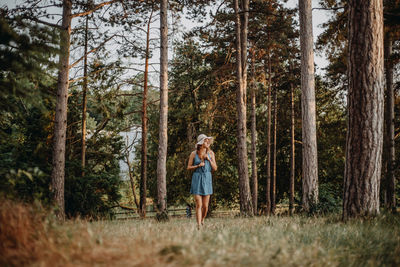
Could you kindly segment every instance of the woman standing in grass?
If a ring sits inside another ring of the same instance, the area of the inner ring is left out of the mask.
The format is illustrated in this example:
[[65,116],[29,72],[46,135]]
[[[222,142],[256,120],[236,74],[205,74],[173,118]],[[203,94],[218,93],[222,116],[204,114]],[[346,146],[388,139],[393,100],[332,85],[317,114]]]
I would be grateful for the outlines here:
[[207,214],[210,196],[213,192],[212,183],[212,177],[211,170],[217,170],[217,165],[215,159],[215,154],[210,148],[213,138],[207,136],[203,134],[200,134],[197,139],[196,150],[191,153],[189,159],[187,169],[189,170],[193,170],[191,186],[190,193],[194,195],[196,206],[196,217],[198,229],[204,224],[204,220]]

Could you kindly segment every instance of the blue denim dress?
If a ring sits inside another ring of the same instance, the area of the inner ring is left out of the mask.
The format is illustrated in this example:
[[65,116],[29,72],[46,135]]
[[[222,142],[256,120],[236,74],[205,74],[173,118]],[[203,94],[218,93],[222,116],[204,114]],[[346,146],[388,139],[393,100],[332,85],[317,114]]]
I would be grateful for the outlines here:
[[[205,161],[205,166],[196,168],[192,175],[192,179],[190,193],[196,195],[211,195],[213,192],[212,182],[211,165],[210,160],[209,162],[206,158]],[[201,161],[199,157],[196,152],[193,165],[197,165],[201,163]]]

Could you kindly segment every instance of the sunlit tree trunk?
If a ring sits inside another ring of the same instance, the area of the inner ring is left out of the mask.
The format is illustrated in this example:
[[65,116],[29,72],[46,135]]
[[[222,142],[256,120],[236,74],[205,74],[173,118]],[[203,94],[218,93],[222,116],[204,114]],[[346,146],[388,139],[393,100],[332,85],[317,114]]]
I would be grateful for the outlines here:
[[244,94],[244,99],[248,99],[246,98],[247,86],[247,72],[248,68],[247,57],[247,47],[248,38],[247,40],[248,32],[248,20],[249,12],[248,14],[249,8],[249,0],[242,0],[240,1],[241,5],[241,22],[240,26],[241,26],[240,32],[241,36],[240,40],[241,46],[241,54],[242,60],[241,58],[242,70],[242,79]]
[[273,165],[272,176],[271,205],[271,213],[275,215],[276,203],[276,162],[277,144],[276,146],[277,138],[277,91],[275,88],[274,93],[274,119],[273,140]]
[[71,0],[64,0],[63,3],[62,29],[60,31],[60,45],[59,68],[57,89],[56,102],[55,122],[54,127],[53,152],[51,182],[51,189],[55,202],[58,206],[57,215],[59,219],[64,220],[65,216],[64,191],[65,167],[65,149],[66,139],[67,117],[68,88],[69,84],[69,57],[70,51],[71,17],[72,4]]
[[157,185],[158,209],[161,214],[166,212],[167,199],[166,178],[166,165],[167,149],[168,137],[167,133],[168,113],[168,24],[167,20],[168,2],[167,0],[161,0],[160,17],[161,46],[160,57],[160,109],[159,132],[158,160],[157,163]]
[[346,157],[344,183],[343,220],[354,217],[375,215],[379,213],[379,187],[381,172],[381,164],[383,140],[384,106],[384,66],[383,31],[383,11],[382,0],[367,1],[355,0],[348,1],[349,9],[349,46],[348,69],[349,84],[348,99],[348,128],[346,142]]
[[291,94],[291,143],[290,172],[289,193],[289,214],[293,216],[294,208],[294,190],[295,168],[295,119],[294,98],[294,88],[293,81],[291,81],[290,85],[291,91],[290,96]]
[[256,119],[256,81],[255,58],[255,49],[256,48],[252,47],[252,75],[251,98],[251,161],[252,167],[251,186],[252,200],[254,215],[257,215],[258,198],[258,194],[257,161],[256,152],[257,142]]
[[142,103],[142,134],[141,139],[142,143],[141,150],[141,169],[140,192],[140,212],[142,217],[146,217],[146,208],[147,186],[147,134],[148,130],[147,123],[148,118],[147,117],[147,106],[148,84],[148,78],[149,58],[150,36],[150,27],[153,11],[152,11],[149,18],[147,26],[146,39],[145,63],[144,80],[143,92]]
[[128,167],[128,172],[130,180],[131,187],[132,193],[134,200],[136,206],[140,213],[140,208],[136,195],[136,193],[134,181],[134,175],[131,164],[129,158],[129,152],[127,152],[126,157],[126,159]]
[[[243,82],[243,72],[248,68],[242,69],[243,46],[243,42],[247,42],[247,40],[242,40],[241,28],[242,29],[239,11],[239,5],[238,0],[234,0],[234,6],[236,18],[235,24],[236,32],[236,57],[237,93],[237,112],[238,116],[237,125],[238,162],[239,182],[240,210],[242,215],[251,216],[253,215],[252,201],[251,198],[249,181],[248,176],[246,135],[247,131],[246,120],[246,88],[243,87],[247,84]],[[244,12],[244,16],[248,16],[248,1],[243,1]],[[245,35],[247,39],[247,33]]]
[[267,104],[268,108],[267,135],[267,174],[266,195],[266,215],[269,215],[271,210],[271,117],[272,113],[271,111],[272,107],[271,100],[272,80],[271,75],[272,75],[271,70],[271,64],[270,51],[268,48],[268,73],[269,77],[268,86],[268,97]]
[[315,206],[318,202],[318,174],[317,151],[316,126],[316,111],[315,92],[314,69],[313,37],[312,28],[312,23],[311,0],[299,0],[300,34],[301,56],[301,88],[302,94],[301,98],[302,108],[302,150],[303,192],[302,200],[303,208],[306,212],[309,212],[311,207]]
[[83,80],[82,101],[82,124],[81,155],[82,177],[86,176],[85,175],[86,152],[86,136],[87,132],[86,130],[87,120],[86,116],[87,108],[87,98],[88,80],[88,76],[87,72],[88,66],[87,62],[88,52],[88,26],[89,16],[86,16],[85,32],[84,47],[84,75]]

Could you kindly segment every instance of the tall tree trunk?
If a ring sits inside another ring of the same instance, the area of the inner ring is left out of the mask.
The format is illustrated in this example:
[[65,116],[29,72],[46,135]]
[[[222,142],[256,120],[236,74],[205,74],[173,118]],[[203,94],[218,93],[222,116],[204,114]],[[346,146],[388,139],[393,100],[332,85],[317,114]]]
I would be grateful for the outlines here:
[[295,168],[295,120],[294,99],[294,87],[293,82],[292,80],[290,84],[291,90],[291,143],[290,172],[289,193],[289,214],[293,216],[294,208],[294,190]]
[[[241,40],[241,31],[242,27],[239,12],[239,5],[238,0],[234,0],[234,6],[236,18],[236,55],[237,81],[238,85],[237,90],[237,111],[238,115],[237,128],[238,160],[239,183],[240,205],[241,214],[247,216],[252,216],[253,212],[248,175],[246,134],[247,130],[246,121],[246,88],[243,87],[247,84],[243,82],[242,56],[243,56],[242,48],[243,40]],[[248,15],[248,1],[244,1],[243,5],[245,8],[244,13]]]
[[167,199],[166,178],[166,165],[167,149],[168,137],[167,133],[168,113],[168,24],[167,20],[168,2],[167,0],[161,0],[160,17],[161,46],[160,50],[160,109],[159,132],[159,145],[158,149],[157,172],[158,209],[161,214],[166,212]]
[[251,186],[252,200],[254,215],[257,215],[258,197],[258,188],[257,167],[257,161],[256,152],[257,142],[256,119],[256,85],[257,87],[256,81],[255,58],[255,47],[252,47],[252,76],[251,99],[251,159],[252,169]]
[[150,31],[150,27],[153,11],[152,11],[149,18],[147,26],[146,41],[145,62],[144,81],[142,103],[142,134],[141,139],[142,143],[141,152],[141,169],[140,192],[140,213],[142,217],[146,217],[146,208],[147,186],[147,131],[148,133],[147,124],[147,106],[148,84],[148,73],[149,61]]
[[274,94],[274,116],[273,143],[273,169],[272,184],[271,209],[272,214],[275,214],[276,204],[276,160],[277,144],[276,146],[277,138],[277,91],[275,87]]
[[247,89],[247,71],[248,67],[247,60],[247,47],[248,37],[247,39],[248,33],[248,27],[249,5],[249,0],[241,0],[241,27],[240,32],[241,36],[240,40],[241,46],[241,53],[242,75],[242,79],[244,94],[244,99],[247,99],[246,95]]
[[316,111],[315,92],[314,69],[313,37],[312,24],[311,0],[299,0],[300,32],[301,56],[301,85],[302,95],[301,99],[302,107],[302,148],[303,160],[302,164],[303,174],[303,194],[302,199],[303,209],[307,212],[311,212],[310,208],[315,206],[318,202],[318,174],[317,151],[316,126]]
[[268,110],[267,133],[267,175],[266,196],[266,215],[270,215],[271,207],[271,113],[272,115],[271,108],[272,110],[271,99],[272,79],[271,66],[270,49],[268,49],[268,73],[269,77],[268,86],[268,98],[267,102]]
[[86,135],[87,133],[86,128],[87,120],[86,116],[87,108],[87,98],[88,80],[88,76],[87,72],[88,66],[87,62],[88,46],[88,26],[89,16],[86,16],[85,32],[84,49],[84,70],[82,100],[82,126],[81,153],[81,157],[82,177],[86,176],[85,175],[85,171],[86,145]]
[[65,149],[66,139],[67,117],[68,88],[69,86],[69,58],[70,50],[71,18],[72,0],[63,0],[63,7],[62,28],[60,31],[60,45],[59,68],[57,90],[55,119],[54,132],[52,165],[51,184],[51,192],[52,190],[54,200],[58,207],[57,216],[61,221],[65,219],[64,189],[65,169]]
[[385,133],[386,145],[387,173],[385,178],[386,182],[386,208],[394,212],[396,211],[396,203],[395,190],[396,186],[395,171],[395,154],[394,131],[394,99],[393,76],[392,48],[392,41],[391,36],[387,33],[387,39],[385,43],[385,52],[386,58],[385,62],[386,76],[386,116],[386,135]]
[[346,159],[344,179],[343,219],[354,217],[374,215],[379,214],[379,185],[381,173],[381,166],[383,139],[384,107],[384,78],[383,23],[383,9],[382,0],[373,1],[349,0],[349,46],[348,69],[349,84],[348,99],[348,128],[346,142]]
[[139,204],[136,196],[134,180],[134,175],[133,173],[131,164],[129,160],[129,152],[127,152],[126,157],[126,159],[128,167],[128,172],[130,180],[131,187],[132,193],[134,200],[136,206],[140,214],[140,204]]

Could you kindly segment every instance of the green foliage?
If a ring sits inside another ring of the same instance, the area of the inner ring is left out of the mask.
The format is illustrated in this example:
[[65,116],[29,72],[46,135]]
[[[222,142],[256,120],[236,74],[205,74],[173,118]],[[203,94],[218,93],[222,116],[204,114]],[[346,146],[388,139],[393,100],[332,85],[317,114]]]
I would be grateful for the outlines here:
[[[120,74],[120,70],[116,67],[117,63],[108,65],[96,60],[90,66],[89,73],[93,73],[90,77],[89,84],[87,117],[90,122],[87,129],[88,133],[86,141],[86,164],[83,177],[80,159],[81,151],[80,141],[82,137],[81,130],[81,123],[75,123],[81,121],[81,84],[72,84],[71,89],[71,95],[69,99],[67,142],[67,153],[65,187],[66,214],[71,217],[80,216],[94,218],[105,217],[112,218],[112,207],[117,206],[121,197],[120,190],[122,183],[120,175],[119,161],[122,157],[123,139],[118,133],[127,127],[132,117],[123,116],[132,106],[125,97],[116,97],[120,93],[116,79]],[[131,93],[130,90],[124,93]]]
[[[2,17],[0,21],[1,30],[0,81],[1,92],[0,119],[0,194],[9,198],[20,199],[31,202],[37,199],[46,204],[51,204],[50,183],[53,127],[55,100],[54,92],[57,79],[54,61],[58,46],[57,31],[29,24],[25,24],[16,18],[7,20]],[[111,215],[111,207],[115,206],[120,198],[119,191],[120,184],[119,161],[123,143],[118,133],[127,126],[129,118],[123,116],[129,106],[127,99],[114,97],[118,92],[117,78],[121,75],[118,61],[109,65],[97,60],[91,66],[91,76],[88,97],[88,129],[85,177],[82,177],[82,169],[80,165],[81,137],[81,103],[80,84],[71,83],[69,100],[65,176],[65,194],[66,212],[68,216],[81,216],[95,218]],[[104,54],[103,59],[108,57]]]
[[[19,101],[26,108],[13,113],[6,112],[8,120],[3,120],[2,127],[3,133],[8,133],[5,138],[0,141],[0,192],[8,197],[22,199],[30,202],[36,199],[40,200],[44,203],[49,204],[50,195],[49,186],[50,181],[51,141],[51,112],[45,109],[32,106],[29,99],[20,98]],[[50,102],[52,100],[46,99]]]
[[[118,162],[115,162],[113,168],[108,171],[89,172],[84,178],[79,175],[73,175],[67,174],[65,182],[65,209],[68,216],[71,217],[81,216],[82,217],[97,218],[101,217],[110,218],[112,217],[112,207],[115,206],[119,199],[120,199],[119,188],[121,182],[119,174]],[[68,162],[66,168],[69,173],[72,169],[76,170],[80,170],[80,162]]]
[[26,170],[20,169],[16,170],[12,169],[1,179],[1,183],[0,187],[1,189],[0,194],[7,198],[14,199],[22,199],[31,202],[35,200],[42,200],[42,203],[48,203],[49,190],[48,189],[49,180],[49,176],[44,173],[37,167],[33,168],[29,168]]
[[0,16],[0,23],[0,194],[14,199],[18,198],[27,201],[40,200],[44,203],[49,204],[49,194],[50,168],[49,164],[51,152],[50,141],[52,124],[51,120],[54,104],[50,89],[55,86],[54,74],[55,66],[53,59],[58,51],[55,45],[57,41],[57,32],[49,28],[23,22],[17,18],[12,20],[6,16]]
[[50,76],[55,67],[54,57],[58,55],[58,50],[54,44],[58,41],[57,31],[48,27],[42,27],[35,24],[24,23],[18,19],[10,19],[7,17],[0,16],[0,110],[17,112],[19,107],[9,104],[13,97],[23,97],[33,104],[40,105],[41,101],[38,102],[42,95],[49,93],[54,82]]
[[[309,215],[326,215],[332,213],[339,213],[342,209],[342,194],[338,195],[338,191],[335,187],[335,184],[329,183],[321,183],[319,186],[319,203],[311,205],[309,211]],[[311,200],[310,203],[314,203]]]

